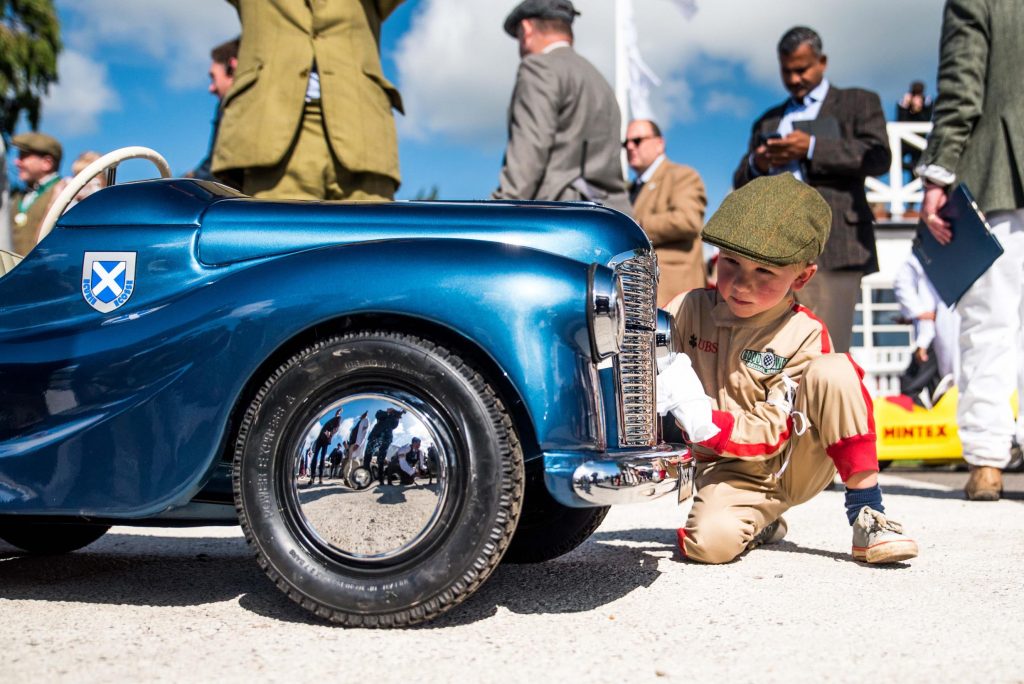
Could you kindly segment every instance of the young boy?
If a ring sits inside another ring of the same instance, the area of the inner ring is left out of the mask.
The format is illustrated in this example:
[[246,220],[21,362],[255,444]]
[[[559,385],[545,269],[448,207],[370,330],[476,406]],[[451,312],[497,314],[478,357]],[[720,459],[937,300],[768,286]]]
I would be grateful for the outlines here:
[[717,434],[691,446],[698,464],[695,498],[685,527],[678,531],[680,547],[687,558],[706,563],[728,563],[749,548],[782,540],[788,528],[781,515],[789,508],[812,498],[832,482],[836,469],[846,486],[846,512],[853,529],[853,558],[870,563],[892,563],[917,556],[917,545],[903,534],[901,526],[885,517],[877,477],[878,467],[871,399],[861,380],[863,372],[848,355],[833,354],[826,326],[793,297],[815,274],[814,260],[821,254],[831,225],[831,211],[817,191],[787,174],[760,178],[729,195],[704,228],[703,240],[720,247],[717,288],[692,291],[669,304],[676,329],[704,391],[709,393]]

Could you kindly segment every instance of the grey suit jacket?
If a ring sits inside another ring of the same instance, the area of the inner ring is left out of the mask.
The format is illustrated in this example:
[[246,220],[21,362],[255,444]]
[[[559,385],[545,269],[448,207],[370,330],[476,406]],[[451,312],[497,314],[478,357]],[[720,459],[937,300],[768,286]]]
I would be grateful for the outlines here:
[[[867,201],[864,184],[866,177],[884,174],[889,170],[891,156],[884,115],[878,94],[858,88],[842,89],[831,85],[819,111],[818,121],[832,116],[838,124],[839,138],[816,137],[813,159],[804,162],[803,173],[805,181],[820,192],[832,210],[831,230],[825,249],[818,261],[820,268],[828,270],[858,270],[865,274],[877,271],[878,267],[873,225],[874,217]],[[747,159],[757,145],[759,134],[775,132],[785,110],[784,103],[769,110],[754,124],[748,148],[734,174],[734,187],[738,188],[755,178]]]
[[508,140],[499,186],[493,197],[508,199],[575,200],[585,199],[572,186],[573,181],[582,176],[590,186],[606,197],[600,202],[629,214],[630,208],[622,173],[620,138],[620,114],[612,88],[595,67],[570,48],[562,47],[545,54],[527,55],[521,62],[508,114]]
[[938,93],[933,114],[934,126],[920,164],[940,166],[966,183],[983,211],[1010,210],[1024,207],[1024,81],[1020,74],[1024,59],[1024,5],[1018,0],[948,0],[944,11],[938,77]]

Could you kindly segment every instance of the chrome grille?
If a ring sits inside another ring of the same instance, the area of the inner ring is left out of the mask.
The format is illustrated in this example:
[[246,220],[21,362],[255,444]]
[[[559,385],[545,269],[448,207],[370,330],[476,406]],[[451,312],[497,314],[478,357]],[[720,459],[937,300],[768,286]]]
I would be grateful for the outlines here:
[[616,259],[611,265],[619,276],[623,287],[626,329],[622,350],[616,358],[615,367],[619,405],[619,447],[654,446],[657,440],[654,390],[655,374],[654,336],[656,324],[656,312],[655,299],[657,286],[655,257],[649,251],[637,251]]

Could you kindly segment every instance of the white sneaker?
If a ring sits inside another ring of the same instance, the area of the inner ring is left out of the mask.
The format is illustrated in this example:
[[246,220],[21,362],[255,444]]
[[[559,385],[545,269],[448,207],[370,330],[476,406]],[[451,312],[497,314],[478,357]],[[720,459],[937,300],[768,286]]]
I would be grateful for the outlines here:
[[903,529],[900,524],[888,519],[881,513],[865,505],[860,511],[853,527],[852,554],[855,560],[872,564],[892,563],[911,559],[918,555],[917,543],[903,534]]

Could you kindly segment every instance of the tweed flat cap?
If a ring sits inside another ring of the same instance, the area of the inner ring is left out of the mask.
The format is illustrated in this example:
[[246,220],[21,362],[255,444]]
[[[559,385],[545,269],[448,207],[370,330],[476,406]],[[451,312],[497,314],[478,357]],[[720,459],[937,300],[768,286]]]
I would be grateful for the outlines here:
[[580,15],[570,0],[525,0],[512,10],[505,20],[503,27],[506,33],[515,38],[517,37],[517,29],[522,19],[530,18],[553,19],[562,19],[571,24],[576,16]]
[[705,241],[760,263],[780,266],[814,261],[821,254],[829,235],[832,217],[830,208],[818,191],[797,179],[789,172],[780,175],[760,177],[728,195],[703,229],[702,237]]
[[37,154],[45,155],[49,155],[53,157],[57,165],[59,165],[62,157],[62,145],[54,138],[44,133],[38,132],[26,132],[14,136],[11,140],[14,147],[20,150]]

